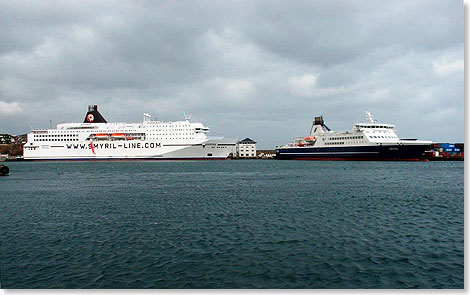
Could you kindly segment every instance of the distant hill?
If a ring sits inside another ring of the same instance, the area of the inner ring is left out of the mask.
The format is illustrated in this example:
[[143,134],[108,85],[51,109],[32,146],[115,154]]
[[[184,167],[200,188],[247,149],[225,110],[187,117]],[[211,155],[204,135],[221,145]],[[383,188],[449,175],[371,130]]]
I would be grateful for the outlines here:
[[0,154],[7,154],[11,156],[22,156],[23,154],[23,144],[21,143],[19,144],[13,143],[9,144],[0,144]]

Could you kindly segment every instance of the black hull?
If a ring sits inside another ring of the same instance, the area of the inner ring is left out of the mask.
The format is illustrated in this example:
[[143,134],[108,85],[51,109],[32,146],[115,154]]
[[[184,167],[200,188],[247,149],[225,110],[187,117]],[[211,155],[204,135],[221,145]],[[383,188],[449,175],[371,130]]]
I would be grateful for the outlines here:
[[430,149],[430,145],[425,144],[407,145],[403,145],[388,145],[366,146],[336,147],[294,147],[280,148],[276,149],[276,159],[310,160],[358,160],[378,161],[382,160],[387,161],[398,161],[402,160],[407,161],[413,161],[424,160],[424,152]]

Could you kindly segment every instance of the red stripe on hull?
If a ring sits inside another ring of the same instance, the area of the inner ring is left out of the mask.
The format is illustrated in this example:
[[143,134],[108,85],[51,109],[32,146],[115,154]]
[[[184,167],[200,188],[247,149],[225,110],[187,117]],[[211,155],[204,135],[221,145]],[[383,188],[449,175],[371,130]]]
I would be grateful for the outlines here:
[[104,162],[111,161],[201,161],[210,160],[214,161],[219,160],[219,161],[228,160],[232,160],[229,158],[118,158],[102,159],[98,159],[87,158],[83,159],[25,159],[22,161],[37,161],[41,162],[50,161],[75,161],[73,162],[84,161]]
[[306,157],[295,157],[291,158],[278,159],[281,160],[299,160],[320,161],[420,161],[427,162],[430,160],[426,159],[421,159],[417,158],[409,159],[403,159],[381,158],[353,158],[331,157],[324,157],[320,158],[320,157],[316,158]]

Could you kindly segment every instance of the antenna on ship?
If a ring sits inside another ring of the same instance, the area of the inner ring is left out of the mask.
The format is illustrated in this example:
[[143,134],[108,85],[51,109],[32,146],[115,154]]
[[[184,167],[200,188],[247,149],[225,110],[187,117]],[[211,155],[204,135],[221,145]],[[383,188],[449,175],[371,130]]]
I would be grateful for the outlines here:
[[366,117],[370,122],[371,123],[377,123],[377,119],[376,121],[370,111],[366,111]]
[[191,121],[191,117],[192,118],[190,114],[188,115],[187,116],[185,112],[184,115],[184,119],[189,121],[190,119]]
[[143,116],[143,122],[149,122],[151,117],[152,116],[148,113],[144,113]]

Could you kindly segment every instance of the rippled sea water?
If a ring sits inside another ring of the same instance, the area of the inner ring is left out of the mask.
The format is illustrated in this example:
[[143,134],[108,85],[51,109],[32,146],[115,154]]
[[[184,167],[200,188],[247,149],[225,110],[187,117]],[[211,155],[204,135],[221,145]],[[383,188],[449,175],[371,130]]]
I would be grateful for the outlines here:
[[132,162],[9,162],[11,176],[0,178],[1,288],[11,288],[464,288],[464,162],[325,162],[258,160],[235,161]]

